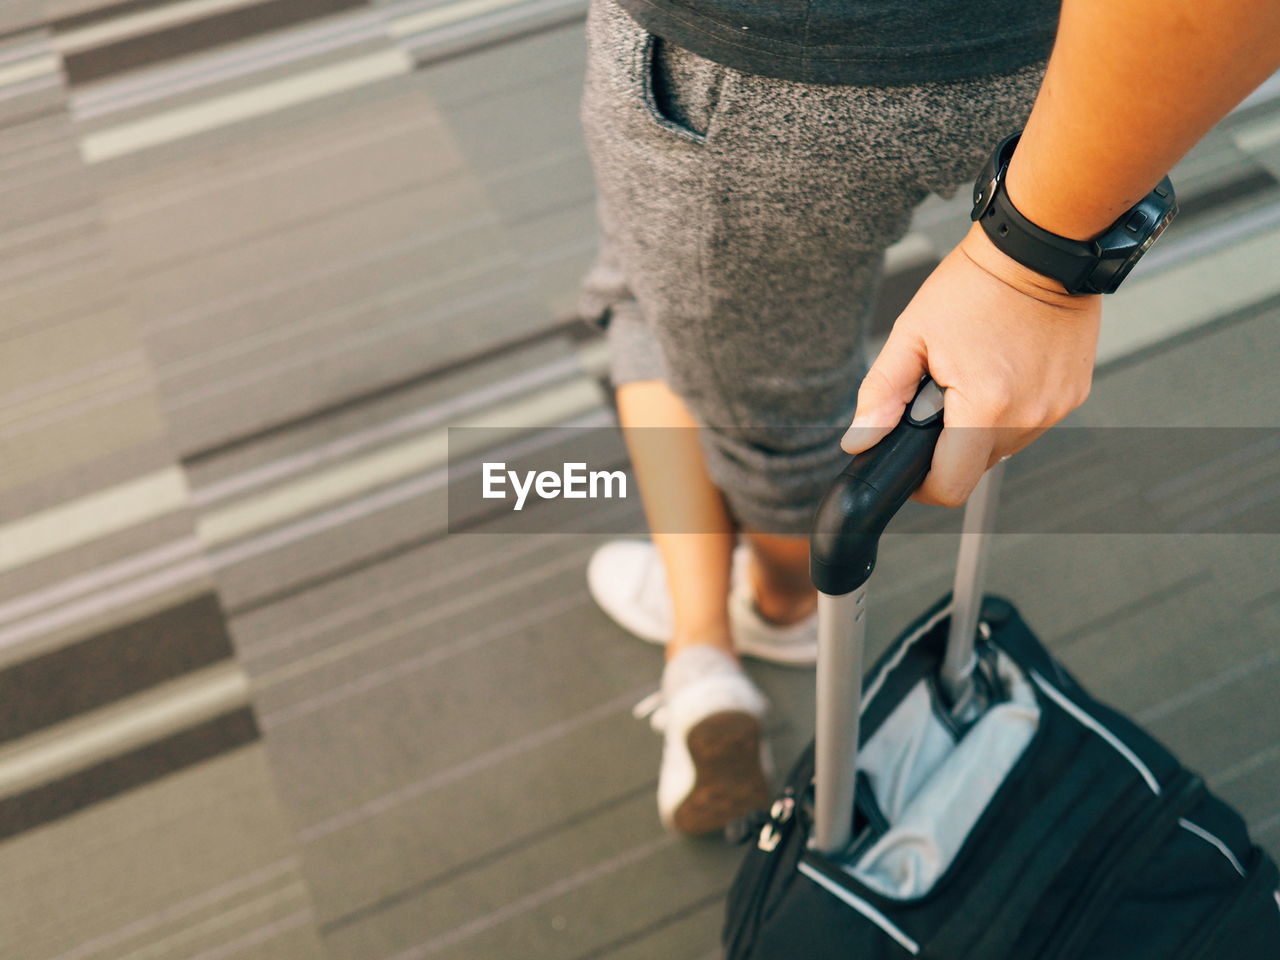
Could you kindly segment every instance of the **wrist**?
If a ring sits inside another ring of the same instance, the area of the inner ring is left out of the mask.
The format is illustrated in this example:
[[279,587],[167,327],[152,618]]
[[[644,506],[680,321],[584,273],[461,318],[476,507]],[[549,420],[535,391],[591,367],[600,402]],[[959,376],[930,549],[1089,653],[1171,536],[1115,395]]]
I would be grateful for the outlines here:
[[1066,307],[1083,307],[1087,302],[1097,298],[1099,294],[1070,294],[1060,281],[1038,272],[1014,259],[999,249],[986,234],[981,225],[974,222],[957,248],[961,254],[983,271],[1004,284],[1025,295],[1044,302]]
[[[1113,293],[1177,214],[1177,201],[1169,177],[1163,177],[1151,190],[1098,235],[1086,240],[1070,229],[1067,236],[1044,227],[1045,217],[1035,214],[1040,222],[1028,216],[1010,193],[1008,179],[1012,163],[1022,156],[1021,133],[1014,133],[999,141],[974,183],[971,218],[981,225],[992,246],[1028,269],[1018,270],[996,258],[975,238],[969,242],[969,255],[995,275],[1031,294],[1043,289],[1073,293]],[[1055,195],[1055,191],[1039,191],[1043,197]]]
[[1128,201],[1114,200],[1108,205],[1099,205],[1089,191],[1082,191],[1085,199],[1095,201],[1090,205],[1083,202],[1079,192],[1051,189],[1049,178],[1042,173],[1035,161],[1036,155],[1033,148],[1025,148],[1022,141],[1010,162],[1004,180],[1004,189],[1011,203],[1027,220],[1044,230],[1069,239],[1084,241],[1092,240],[1105,231],[1123,211],[1141,197],[1135,197]]

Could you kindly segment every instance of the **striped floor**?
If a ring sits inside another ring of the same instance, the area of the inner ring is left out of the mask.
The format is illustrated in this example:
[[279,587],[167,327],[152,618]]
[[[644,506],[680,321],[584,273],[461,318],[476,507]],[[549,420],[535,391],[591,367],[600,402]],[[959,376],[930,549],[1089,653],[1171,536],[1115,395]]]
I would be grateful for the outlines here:
[[[715,956],[720,902],[738,853],[717,843],[672,841],[652,810],[659,743],[629,708],[654,687],[660,654],[620,633],[588,601],[581,570],[602,528],[635,528],[636,510],[604,503],[559,534],[521,535],[497,512],[449,519],[448,427],[466,424],[524,430],[609,420],[601,344],[570,317],[576,282],[595,248],[591,182],[575,115],[583,62],[579,0],[365,2],[361,0],[15,0],[0,6],[0,542],[0,956],[29,960],[226,958],[696,960]],[[1148,724],[1245,813],[1261,843],[1280,850],[1280,535],[1263,533],[1129,536],[1018,533],[1000,537],[991,575],[1083,680]],[[1280,342],[1280,82],[1271,82],[1213,132],[1174,173],[1185,212],[1107,312],[1099,380],[1081,424],[1275,428],[1280,386],[1271,366]],[[1251,517],[1280,498],[1280,460],[1262,431],[1248,448],[1203,470],[1175,462],[1162,497],[1189,516]],[[887,540],[871,606],[873,649],[947,586],[951,539],[906,534]],[[1041,514],[1047,531],[1119,494],[1051,452],[1014,461],[1007,509]],[[966,223],[961,199],[926,203],[892,258],[877,322],[884,327]],[[811,675],[761,667],[780,756],[792,754],[811,729]],[[937,526],[922,513],[907,528]]]

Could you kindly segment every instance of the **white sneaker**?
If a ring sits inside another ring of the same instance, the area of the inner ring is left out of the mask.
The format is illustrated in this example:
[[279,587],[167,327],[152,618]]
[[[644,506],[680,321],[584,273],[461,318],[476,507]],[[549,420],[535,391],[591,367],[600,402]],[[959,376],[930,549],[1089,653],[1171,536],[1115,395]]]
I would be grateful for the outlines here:
[[771,761],[761,722],[769,703],[731,655],[715,647],[698,645],[686,648],[666,663],[660,690],[635,707],[637,717],[649,716],[652,727],[665,736],[658,788],[658,813],[666,829],[691,836],[721,831],[732,819],[769,805]]
[[[648,642],[665,645],[671,636],[672,617],[664,567],[656,548],[648,541],[621,540],[605,543],[595,551],[588,564],[587,576],[590,593],[604,612],[625,629]],[[747,573],[748,547],[742,543],[734,551],[728,612],[731,633],[737,651],[742,655],[788,666],[811,666],[817,660],[817,622],[815,613],[791,625],[777,625],[767,621],[758,613]]]
[[793,624],[779,625],[764,619],[757,608],[747,572],[748,549],[744,544],[735,551],[735,562],[728,604],[728,617],[735,648],[740,654],[786,666],[805,667],[815,665],[818,655],[817,618],[816,610]]

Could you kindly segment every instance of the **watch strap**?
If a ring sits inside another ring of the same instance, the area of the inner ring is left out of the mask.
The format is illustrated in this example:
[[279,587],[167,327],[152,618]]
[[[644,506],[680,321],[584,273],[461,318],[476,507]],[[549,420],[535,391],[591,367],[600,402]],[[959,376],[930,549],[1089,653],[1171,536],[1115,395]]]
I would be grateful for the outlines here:
[[1041,228],[1021,214],[1008,197],[1004,182],[1005,175],[1020,134],[1013,134],[1001,142],[991,156],[975,184],[972,218],[978,221],[995,246],[1013,259],[1037,272],[1059,281],[1069,293],[1095,293],[1087,281],[1100,260],[1100,252],[1094,242],[1064,238]]

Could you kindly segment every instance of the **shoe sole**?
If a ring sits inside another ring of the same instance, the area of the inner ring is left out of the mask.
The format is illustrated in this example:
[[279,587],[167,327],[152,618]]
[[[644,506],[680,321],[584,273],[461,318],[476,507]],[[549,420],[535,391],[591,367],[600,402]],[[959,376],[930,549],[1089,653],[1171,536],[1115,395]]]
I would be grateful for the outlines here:
[[693,789],[674,811],[672,823],[676,831],[689,835],[702,835],[722,830],[730,821],[752,811],[766,808],[770,799],[770,792],[761,765],[761,727],[757,718],[742,711],[727,711],[707,716],[687,733],[686,743],[695,768],[695,781]]

